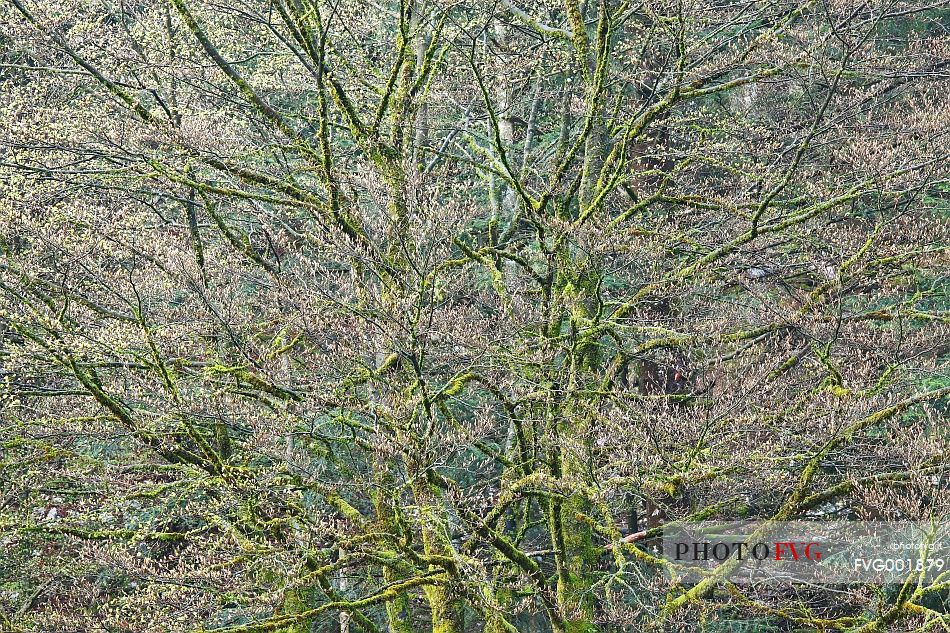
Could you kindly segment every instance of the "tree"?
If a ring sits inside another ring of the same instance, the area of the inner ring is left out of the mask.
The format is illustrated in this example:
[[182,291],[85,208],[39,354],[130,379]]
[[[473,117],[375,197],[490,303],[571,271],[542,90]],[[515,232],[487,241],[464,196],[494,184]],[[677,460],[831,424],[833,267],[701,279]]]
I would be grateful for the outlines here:
[[945,513],[947,326],[947,11],[942,4],[903,2],[555,2],[443,3],[282,0],[220,4],[184,0],[121,2],[2,2],[2,308],[3,444],[0,531],[9,556],[0,566],[2,623],[11,630],[222,631],[580,631],[720,627],[734,619],[772,626],[876,630],[945,620],[940,580],[880,598],[869,588],[842,595],[793,587],[767,593],[710,579],[689,587],[675,583],[650,545],[661,524],[706,518],[937,517]]

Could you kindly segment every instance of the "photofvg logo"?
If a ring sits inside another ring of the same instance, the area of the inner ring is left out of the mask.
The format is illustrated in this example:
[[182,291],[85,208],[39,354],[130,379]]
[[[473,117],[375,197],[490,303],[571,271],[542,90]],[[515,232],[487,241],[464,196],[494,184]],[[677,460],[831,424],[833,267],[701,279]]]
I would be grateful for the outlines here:
[[802,559],[809,561],[820,561],[822,557],[822,543],[814,541],[779,541],[750,543],[743,540],[728,542],[695,541],[691,543],[675,542],[675,560],[696,562],[713,560],[721,562],[734,558],[740,561],[750,558],[760,562],[769,559],[777,561],[798,561]]
[[698,581],[711,575],[732,582],[780,583],[797,582],[836,584],[855,582],[887,584],[904,582],[913,573],[924,579],[934,579],[946,570],[950,574],[950,522],[899,522],[795,521],[789,522],[745,521],[732,523],[708,522],[669,525],[664,529],[662,550],[670,571],[684,582]]

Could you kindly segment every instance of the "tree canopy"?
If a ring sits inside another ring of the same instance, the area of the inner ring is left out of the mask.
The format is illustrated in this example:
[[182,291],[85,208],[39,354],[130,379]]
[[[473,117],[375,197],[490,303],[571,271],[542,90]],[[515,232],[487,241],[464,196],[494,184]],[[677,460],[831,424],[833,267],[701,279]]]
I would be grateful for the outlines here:
[[926,630],[950,624],[946,578],[899,589],[736,586],[716,576],[685,585],[656,551],[662,526],[701,519],[930,519],[946,515],[950,333],[948,262],[950,9],[945,2],[820,0],[596,0],[400,1],[0,0],[0,595],[0,629],[15,631],[529,632],[795,630]]

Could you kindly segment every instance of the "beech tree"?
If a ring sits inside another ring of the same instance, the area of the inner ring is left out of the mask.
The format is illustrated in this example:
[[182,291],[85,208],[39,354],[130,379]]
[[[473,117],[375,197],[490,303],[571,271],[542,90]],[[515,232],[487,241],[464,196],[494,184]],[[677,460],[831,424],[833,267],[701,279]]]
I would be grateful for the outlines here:
[[655,549],[663,526],[700,519],[939,518],[946,514],[948,355],[947,125],[950,10],[945,2],[796,0],[713,3],[688,0],[377,1],[3,0],[0,4],[0,482],[0,629],[15,631],[408,631],[923,630],[948,626],[946,577],[899,589],[737,586],[718,575],[684,586]]

